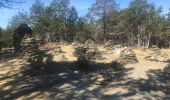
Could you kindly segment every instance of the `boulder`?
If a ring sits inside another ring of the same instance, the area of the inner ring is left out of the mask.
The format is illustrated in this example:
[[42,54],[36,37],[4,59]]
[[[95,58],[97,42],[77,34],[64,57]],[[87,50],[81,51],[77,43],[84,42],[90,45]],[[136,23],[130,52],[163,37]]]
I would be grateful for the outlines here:
[[166,76],[170,76],[170,63],[168,63],[163,70],[163,71]]

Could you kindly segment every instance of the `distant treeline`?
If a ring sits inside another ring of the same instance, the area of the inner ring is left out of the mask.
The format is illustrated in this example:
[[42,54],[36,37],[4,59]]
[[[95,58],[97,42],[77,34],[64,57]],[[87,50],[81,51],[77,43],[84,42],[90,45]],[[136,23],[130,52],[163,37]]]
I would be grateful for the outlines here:
[[32,6],[28,12],[18,12],[18,14],[12,17],[6,30],[0,30],[1,41],[9,41],[8,37],[12,32],[12,31],[19,23],[23,22],[29,24],[32,28],[34,32],[35,36],[47,42],[51,42],[66,41],[70,43],[76,41],[84,43],[87,40],[92,40],[97,43],[106,43],[107,41],[111,41],[115,44],[120,44],[129,46],[146,47],[150,47],[153,45],[157,45],[160,47],[170,47],[170,11],[166,14],[162,14],[162,7],[156,7],[154,3],[150,3],[146,0],[132,0],[127,8],[121,10],[119,6],[114,0],[98,0],[89,8],[89,12],[84,16],[78,16],[78,12],[77,12],[75,7],[70,5],[70,0],[54,0],[46,7],[40,0],[36,0]]

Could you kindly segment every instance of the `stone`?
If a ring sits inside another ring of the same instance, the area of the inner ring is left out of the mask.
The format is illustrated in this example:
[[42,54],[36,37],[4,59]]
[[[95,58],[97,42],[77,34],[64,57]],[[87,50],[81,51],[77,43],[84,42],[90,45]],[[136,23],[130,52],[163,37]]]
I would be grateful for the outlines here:
[[110,46],[114,46],[114,41],[113,40],[109,40],[109,41],[105,43],[106,48],[107,47]]
[[89,40],[86,40],[85,44],[88,45],[94,45],[93,41],[91,39],[87,39]]
[[97,75],[93,77],[92,76],[91,80],[95,80],[96,83],[100,83],[104,81],[105,80],[103,76],[101,75]]
[[151,61],[165,62],[168,62],[169,58],[168,54],[163,52],[158,48],[151,48],[151,52],[152,51],[149,55],[144,58],[145,59]]
[[89,46],[85,45],[80,45],[82,46],[79,46],[75,48],[75,52],[72,54],[75,56],[79,58],[79,57],[84,56],[83,58],[86,58],[88,60],[93,60],[98,59],[102,57],[101,54],[101,52],[96,48],[91,47],[91,49]]
[[123,64],[133,64],[138,63],[138,61],[136,55],[132,49],[130,48],[124,48],[120,53],[119,58],[117,60],[118,63]]
[[121,53],[123,49],[124,48],[117,48],[113,50],[114,54],[119,56]]
[[44,51],[39,49],[38,42],[38,41],[33,38],[27,38],[29,39],[24,39],[23,42],[23,47],[24,55],[25,57],[23,58],[27,59],[27,62],[34,66],[41,66],[45,64],[49,64],[49,63],[53,62],[53,56]]
[[163,70],[164,72],[165,73],[170,75],[170,63],[168,64],[167,64]]
[[114,45],[114,48],[122,48],[122,46],[120,45]]

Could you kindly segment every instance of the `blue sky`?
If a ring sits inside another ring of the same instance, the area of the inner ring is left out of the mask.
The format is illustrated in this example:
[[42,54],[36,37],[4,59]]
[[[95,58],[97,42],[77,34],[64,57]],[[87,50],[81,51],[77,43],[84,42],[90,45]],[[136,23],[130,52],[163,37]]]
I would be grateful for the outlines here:
[[[18,8],[16,10],[12,9],[1,9],[0,12],[0,27],[5,28],[7,25],[12,16],[15,16],[13,15],[17,14],[18,11],[28,11],[34,1],[35,0],[25,0],[25,2],[20,4],[16,4],[16,7],[14,8]],[[85,15],[88,11],[88,9],[91,5],[92,4],[96,1],[94,0],[70,0],[71,5],[75,6],[79,14],[79,16]],[[152,2],[155,3],[156,6],[162,6],[163,8],[163,13],[166,14],[168,13],[170,6],[170,5],[168,5],[170,1],[170,0],[148,0],[151,4]],[[128,7],[129,3],[132,0],[116,0],[117,4],[121,5],[120,6],[120,8],[124,8]],[[53,0],[40,0],[46,5],[47,5]],[[21,0],[15,0],[18,1],[23,1]]]

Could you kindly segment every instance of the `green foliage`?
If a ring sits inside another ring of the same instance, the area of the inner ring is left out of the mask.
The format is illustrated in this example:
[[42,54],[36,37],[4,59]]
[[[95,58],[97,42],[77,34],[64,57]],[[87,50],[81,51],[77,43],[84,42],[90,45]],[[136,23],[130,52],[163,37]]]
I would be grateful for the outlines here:
[[[140,44],[148,44],[148,47],[151,41],[151,37],[158,36],[166,36],[170,35],[170,11],[166,16],[161,13],[163,8],[157,7],[152,3],[150,3],[146,0],[132,0],[127,8],[123,9],[119,9],[119,5],[113,0],[97,0],[89,9],[89,11],[85,17],[79,17],[77,11],[75,7],[70,5],[70,0],[54,0],[46,7],[40,0],[36,0],[30,9],[29,14],[26,12],[18,12],[18,14],[12,17],[9,23],[9,27],[11,28],[15,27],[18,23],[24,22],[32,26],[33,30],[42,40],[48,35],[49,40],[53,42],[60,41],[66,41],[70,43],[76,40],[77,41],[83,43],[88,39],[91,39],[101,43],[111,40],[117,43],[122,43],[126,42],[133,46]],[[123,40],[124,37],[127,37],[126,41]]]
[[96,0],[96,3],[92,4],[92,5],[89,11],[88,16],[90,16],[90,17],[92,21],[96,21],[100,22],[96,24],[102,23],[101,24],[100,27],[102,28],[104,35],[107,35],[105,34],[109,32],[114,30],[112,30],[113,28],[116,24],[116,18],[117,18],[116,14],[118,11],[118,6],[115,1],[116,0]]
[[167,22],[169,28],[170,25],[170,8],[169,11],[167,15]]
[[81,43],[85,43],[86,40],[90,38],[92,34],[90,33],[92,33],[91,28],[93,27],[89,26],[91,25],[87,23],[85,18],[83,17],[79,17],[76,23],[75,24],[76,29],[75,40]]
[[141,46],[143,42],[144,43],[147,44],[147,48],[149,45],[151,40],[150,40],[152,36],[160,35],[158,36],[160,36],[166,33],[166,18],[161,14],[162,10],[162,7],[157,7],[152,3],[148,3],[148,1],[146,0],[134,0],[130,3],[129,7],[120,11],[120,15],[119,19],[120,21],[119,25],[120,27],[120,31],[128,34],[132,36],[133,36],[132,39],[129,40],[132,41],[135,43],[137,43],[138,46]]
[[17,27],[15,26],[17,26],[21,23],[31,24],[30,23],[30,21],[29,16],[27,12],[18,12],[18,14],[12,17],[12,18],[9,23],[9,27],[13,29]]
[[70,14],[68,18],[68,21],[71,23],[75,23],[78,18],[78,14],[75,7],[73,5],[70,10]]
[[34,4],[32,6],[30,10],[32,20],[32,24],[34,32],[37,33],[45,35],[47,33],[51,33],[50,36],[51,38],[52,36],[54,41],[59,41],[63,40],[68,41],[70,42],[74,40],[75,36],[76,30],[75,24],[78,17],[78,14],[74,6],[70,8],[70,1],[68,0],[53,0],[50,4],[49,6],[44,7],[44,5],[38,0],[36,0]]
[[84,42],[89,38],[88,34],[89,36],[88,32],[84,31],[80,31],[76,33],[76,37],[75,38],[78,42],[82,43],[86,43]]
[[3,30],[0,26],[0,39],[3,33]]
[[39,0],[35,0],[34,4],[33,2],[31,9],[30,7],[30,16],[31,20],[30,18],[32,25],[36,25],[37,24],[39,19],[40,19],[40,17],[44,16],[44,4]]
[[130,33],[133,33],[135,35],[143,34],[144,35],[148,33],[150,33],[154,34],[158,32],[158,30],[161,26],[158,25],[161,24],[162,21],[160,20],[163,20],[161,15],[160,17],[161,9],[162,8],[156,8],[155,5],[151,4],[148,3],[147,0],[135,0],[131,2],[129,7],[126,9],[121,11],[120,15],[121,19],[121,24],[122,29],[126,30]]
[[69,15],[69,12],[70,8],[69,10],[70,1],[68,0],[53,0],[50,5],[50,6],[53,11],[53,13],[52,14],[55,19],[59,19],[58,18],[61,20],[66,21],[66,19],[67,19]]
[[67,36],[68,40],[66,41],[73,42],[71,41],[75,40],[75,36],[77,31],[76,27],[75,23],[76,24],[78,18],[78,14],[75,7],[73,5],[70,9],[70,14],[67,20],[68,20],[67,24],[66,28],[67,26],[66,32],[67,30]]
[[167,30],[166,30],[165,34],[170,35],[170,8],[169,11],[167,15],[167,21],[166,19],[167,27],[166,26]]
[[10,29],[8,27],[7,29],[3,31],[3,33],[0,38],[0,42],[2,42],[7,46],[11,46],[12,44],[12,34],[11,36],[12,33]]

